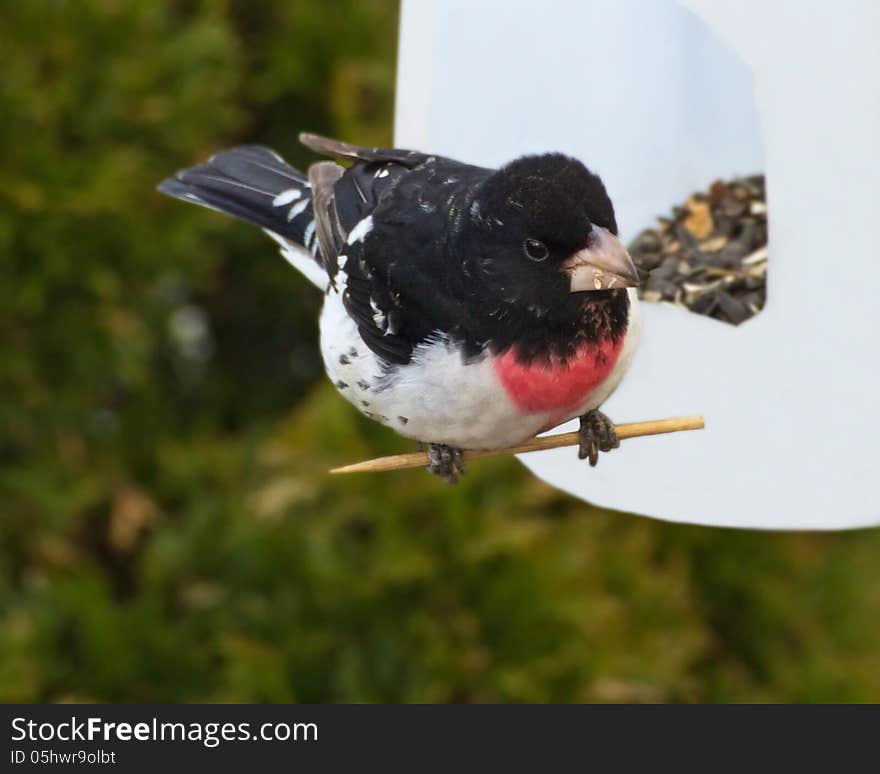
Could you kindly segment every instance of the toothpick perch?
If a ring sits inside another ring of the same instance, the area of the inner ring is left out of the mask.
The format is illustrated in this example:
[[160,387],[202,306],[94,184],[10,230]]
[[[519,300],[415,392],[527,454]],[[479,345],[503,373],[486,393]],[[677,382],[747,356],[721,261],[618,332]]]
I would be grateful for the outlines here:
[[[703,429],[705,425],[703,416],[688,416],[615,425],[617,436],[621,440],[637,437],[683,431]],[[400,470],[427,466],[430,462],[426,452],[411,453],[381,457],[335,468],[329,471],[332,474],[362,473]],[[562,447],[579,445],[579,432],[568,432],[549,436],[537,437],[517,446],[494,450],[465,450],[464,457],[465,461],[482,457],[517,454]]]

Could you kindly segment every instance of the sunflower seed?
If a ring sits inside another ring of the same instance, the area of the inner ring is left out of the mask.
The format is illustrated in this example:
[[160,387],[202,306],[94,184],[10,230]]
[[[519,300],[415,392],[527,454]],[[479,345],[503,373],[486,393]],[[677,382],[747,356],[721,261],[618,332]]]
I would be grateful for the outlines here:
[[658,217],[658,227],[643,230],[632,242],[629,249],[641,279],[640,296],[645,301],[671,303],[686,307],[692,311],[737,325],[764,308],[766,297],[767,245],[767,209],[763,175],[755,175],[726,181],[715,180],[705,192],[695,192],[682,204],[671,208],[671,217]]

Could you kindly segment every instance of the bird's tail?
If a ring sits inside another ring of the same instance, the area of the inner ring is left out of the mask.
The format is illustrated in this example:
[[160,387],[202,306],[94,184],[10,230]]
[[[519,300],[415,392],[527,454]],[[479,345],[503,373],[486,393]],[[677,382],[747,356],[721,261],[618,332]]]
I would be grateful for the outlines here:
[[[223,212],[263,228],[281,245],[283,255],[319,287],[326,287],[327,276],[315,258],[318,251],[311,194],[307,177],[269,148],[255,145],[244,145],[216,154],[205,163],[179,171],[158,186],[159,192]],[[312,254],[306,255],[298,247],[304,248]]]

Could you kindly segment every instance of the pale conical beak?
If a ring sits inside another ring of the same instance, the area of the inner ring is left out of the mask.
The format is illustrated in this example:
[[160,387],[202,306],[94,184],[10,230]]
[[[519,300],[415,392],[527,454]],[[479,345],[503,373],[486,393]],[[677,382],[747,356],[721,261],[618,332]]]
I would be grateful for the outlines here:
[[636,287],[640,284],[638,273],[627,251],[618,238],[604,228],[594,226],[587,247],[580,250],[564,263],[562,268],[570,277],[570,292],[575,292]]

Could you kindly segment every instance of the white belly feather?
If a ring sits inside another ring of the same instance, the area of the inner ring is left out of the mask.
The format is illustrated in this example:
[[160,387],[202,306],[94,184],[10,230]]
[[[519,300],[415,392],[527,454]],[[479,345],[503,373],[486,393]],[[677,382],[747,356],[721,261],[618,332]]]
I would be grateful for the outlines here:
[[[440,339],[421,344],[415,349],[411,362],[386,374],[376,356],[361,340],[356,325],[344,309],[340,294],[331,290],[326,298],[320,321],[321,351],[327,373],[341,394],[364,414],[392,428],[402,435],[425,442],[443,443],[464,448],[503,448],[526,440],[545,428],[551,415],[545,412],[522,414],[504,391],[489,357],[464,364],[459,348]],[[576,416],[599,406],[618,385],[630,363],[637,343],[640,325],[635,294],[632,290],[630,321],[623,347],[611,375],[583,403],[571,416]]]

